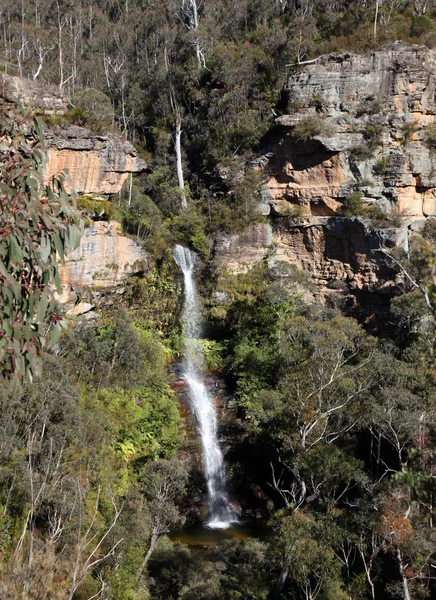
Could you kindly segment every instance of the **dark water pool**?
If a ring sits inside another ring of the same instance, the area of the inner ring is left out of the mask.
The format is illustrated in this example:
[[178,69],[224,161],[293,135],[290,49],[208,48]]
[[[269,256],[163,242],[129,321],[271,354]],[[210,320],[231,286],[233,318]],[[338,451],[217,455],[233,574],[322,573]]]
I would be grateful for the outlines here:
[[212,529],[200,523],[195,525],[186,526],[172,532],[169,536],[172,540],[182,542],[191,547],[200,547],[215,546],[226,540],[243,540],[249,538],[260,538],[264,536],[266,532],[266,525],[253,521],[244,521],[233,524],[226,529]]

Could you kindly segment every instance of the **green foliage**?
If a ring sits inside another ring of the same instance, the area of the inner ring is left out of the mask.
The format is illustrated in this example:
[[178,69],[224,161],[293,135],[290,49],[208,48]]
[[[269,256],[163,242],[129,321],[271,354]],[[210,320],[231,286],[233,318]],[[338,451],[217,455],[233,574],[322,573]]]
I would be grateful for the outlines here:
[[363,136],[365,140],[371,148],[375,148],[380,145],[381,141],[381,136],[384,129],[383,125],[377,122],[371,122],[373,123],[368,123],[365,127],[363,131]]
[[403,221],[400,213],[394,211],[390,212],[386,212],[384,211],[376,205],[369,206],[368,215],[372,226],[378,228],[396,228],[400,227]]
[[99,123],[102,127],[109,126],[113,123],[115,114],[109,97],[98,89],[92,88],[88,88],[75,93],[71,99],[71,103],[75,108],[77,116],[80,112],[85,115],[85,117],[88,122],[92,122]]
[[435,32],[435,26],[433,20],[428,16],[423,14],[419,14],[414,17],[411,24],[410,29],[410,36],[417,38],[427,36]]
[[149,252],[157,259],[162,257],[168,249],[169,245],[169,232],[164,221],[162,212],[158,207],[151,197],[144,192],[144,186],[139,178],[133,177],[131,181],[129,177],[123,187],[120,194],[120,201],[122,213],[122,223],[124,231],[135,236],[138,241],[142,243],[148,252]]
[[359,191],[354,191],[349,194],[344,200],[340,211],[342,215],[347,217],[358,216],[366,215],[368,211],[368,206],[364,203],[363,198],[363,193]]
[[278,513],[272,523],[273,530],[277,540],[273,547],[278,556],[281,564],[289,569],[289,575],[292,585],[297,593],[305,591],[311,595],[317,590],[317,594],[321,592],[324,597],[334,600],[331,594],[332,588],[339,592],[338,598],[346,598],[347,596],[341,588],[340,579],[340,563],[333,549],[324,538],[322,524],[317,523],[311,515],[295,512],[290,516]]
[[191,206],[188,210],[179,215],[172,218],[170,227],[172,232],[173,238],[180,243],[184,243],[196,251],[203,256],[207,257],[209,253],[208,243],[205,231],[206,227],[206,222],[202,215]]
[[[368,218],[372,226],[381,228],[398,227],[401,223],[401,214],[394,212],[388,214],[375,204],[371,205],[366,204],[363,200],[363,193],[359,191],[353,191],[344,200],[340,210],[340,214],[346,217],[353,217],[358,216]],[[385,168],[384,160],[383,163],[376,163],[378,171]]]
[[224,355],[225,349],[223,346],[223,344],[214,340],[206,339],[200,340],[201,349],[205,359],[205,365],[207,370],[213,372],[218,372],[222,371],[224,364]]
[[166,390],[166,379],[164,375],[164,368],[166,361],[166,353],[162,344],[154,333],[144,323],[140,326],[133,326],[132,321],[124,311],[118,311],[112,323],[93,329],[85,327],[75,328],[62,342],[64,348],[74,360],[74,370],[81,380],[92,382],[103,382],[108,385],[115,384],[127,389],[132,387],[146,385],[161,392]]
[[375,149],[371,144],[361,144],[355,146],[349,150],[349,155],[351,160],[356,162],[363,161],[370,159],[374,155]]
[[326,133],[326,129],[321,117],[313,115],[315,116],[308,116],[300,120],[295,126],[293,132],[296,137],[304,141],[306,141],[312,138]]
[[153,385],[139,387],[129,390],[125,390],[115,387],[102,390],[90,397],[86,398],[86,402],[92,404],[95,411],[100,411],[104,414],[110,436],[113,441],[113,447],[123,463],[127,466],[131,463],[136,464],[152,459],[171,457],[178,445],[178,434],[179,416],[177,403],[172,394],[170,388],[160,389]]
[[372,157],[381,143],[381,138],[384,128],[382,124],[376,121],[374,121],[366,124],[362,132],[364,142],[363,144],[359,144],[350,149],[349,154],[351,160],[356,162],[368,160]]
[[381,176],[385,176],[388,174],[390,167],[390,156],[386,155],[381,155],[376,161],[373,167],[373,171],[374,175]]
[[85,215],[93,220],[110,220],[114,217],[116,209],[114,203],[108,200],[97,199],[87,196],[81,196],[77,198],[77,209],[83,212]]
[[[148,178],[152,188],[153,199],[154,199],[157,206],[162,210],[164,214],[173,213],[177,214],[179,212],[180,202],[180,190],[175,179],[175,169],[171,170],[169,166],[166,165],[155,168]],[[189,190],[185,190],[186,195],[189,196]]]
[[364,115],[375,115],[379,114],[382,110],[382,105],[379,99],[375,98],[371,96],[362,101],[358,106],[356,110],[356,117],[358,118]]
[[[418,16],[423,3],[378,3],[377,40],[374,36],[374,4],[350,2],[300,4],[285,2],[197,2],[197,25],[193,21],[192,3],[167,3],[164,11],[150,0],[135,2],[59,3],[60,15],[44,10],[44,3],[24,2],[22,8],[5,2],[0,39],[4,53],[32,75],[38,68],[38,49],[47,49],[39,79],[59,85],[75,106],[67,117],[46,117],[55,125],[71,121],[102,131],[114,120],[147,157],[151,172],[149,178],[129,178],[118,200],[124,229],[142,243],[151,255],[148,271],[125,286],[124,302],[133,321],[102,304],[102,318],[63,335],[57,355],[41,377],[11,394],[0,393],[0,597],[62,600],[72,595],[74,566],[78,564],[76,600],[99,595],[113,599],[263,600],[267,597],[363,600],[371,595],[370,582],[375,583],[375,597],[406,595],[399,587],[406,582],[414,599],[433,593],[434,540],[429,522],[434,490],[434,316],[426,301],[435,306],[435,235],[430,224],[411,240],[410,257],[395,254],[416,284],[399,275],[396,289],[415,289],[393,300],[380,341],[374,340],[354,321],[340,316],[336,308],[317,306],[309,280],[296,270],[263,264],[239,276],[208,273],[203,282],[212,327],[203,345],[208,369],[222,371],[236,397],[237,413],[232,425],[237,432],[229,456],[242,497],[251,509],[272,512],[273,535],[264,540],[233,541],[198,553],[159,537],[180,519],[176,496],[185,494],[186,470],[171,456],[177,447],[177,404],[167,384],[166,361],[180,355],[180,291],[170,250],[175,238],[208,257],[206,234],[236,231],[260,218],[256,211],[261,181],[258,171],[246,168],[261,146],[262,137],[282,111],[308,108],[281,88],[292,64],[331,53],[370,51],[397,39],[434,45],[433,12]],[[363,133],[363,143],[349,153],[352,161],[367,160],[376,154],[382,135],[379,99],[366,97],[356,113],[374,115]],[[175,166],[174,138],[176,113],[182,120],[182,161],[190,209],[182,216]],[[395,225],[395,218],[351,195],[344,203],[344,213],[361,214],[378,226]],[[325,132],[317,120],[302,123],[299,139],[308,140]],[[390,174],[384,157],[375,166],[376,175]],[[321,113],[323,101],[316,92],[309,103]],[[429,148],[436,147],[430,126],[425,132]],[[403,140],[406,144],[415,131],[404,128]],[[100,206],[81,206],[97,216]],[[31,155],[34,137],[21,156]],[[112,519],[120,506],[121,514],[110,530]],[[51,34],[63,47],[52,47]]]
[[431,124],[425,127],[424,128],[424,140],[426,145],[430,150],[432,152],[436,151],[436,124]]
[[216,199],[210,198],[208,204],[208,230],[211,234],[217,231],[232,232],[242,230],[250,224],[254,223],[262,219],[257,209],[259,201],[259,194],[261,183],[261,176],[259,172],[252,168],[242,172],[237,168],[234,173],[230,165],[229,174],[226,180],[226,188],[224,196]]
[[222,543],[219,550],[219,558],[224,564],[226,568],[221,576],[221,580],[222,592],[220,597],[229,600],[237,600],[241,599],[254,600],[266,600],[269,596],[270,587],[267,582],[265,574],[267,547],[265,543],[255,539],[248,539],[244,541],[230,541]]
[[89,128],[93,133],[100,134],[112,128],[115,114],[109,97],[99,90],[93,88],[89,88],[75,93],[72,97],[71,102],[73,107],[60,119],[49,119],[48,124],[56,125],[64,123],[68,123]]
[[416,132],[420,130],[420,125],[414,122],[406,122],[402,125],[401,129],[403,134],[403,140],[402,138],[401,142],[403,145],[407,145],[411,140]]
[[[42,129],[42,123],[36,119],[32,124],[18,107],[4,99],[0,99],[1,122],[0,127],[0,144],[2,155],[0,162],[0,195],[2,219],[0,233],[0,358],[2,377],[34,375],[37,369],[37,358],[45,345],[49,347],[56,343],[61,333],[62,320],[57,316],[52,290],[53,285],[59,290],[60,286],[57,256],[63,260],[67,252],[78,246],[81,235],[81,224],[77,216],[73,199],[68,196],[63,187],[63,177],[44,185],[42,169],[44,159]],[[50,340],[46,339],[47,328],[51,328]]]
[[136,278],[131,282],[126,299],[130,308],[131,314],[135,315],[135,321],[143,326],[157,332],[162,339],[166,339],[170,347],[177,353],[177,349],[180,345],[179,339],[180,327],[178,320],[178,310],[179,296],[181,292],[180,285],[177,279],[177,272],[172,253],[163,260],[157,261],[153,268],[141,278]]
[[293,268],[288,266],[270,268],[265,263],[255,267],[248,273],[235,276],[223,275],[219,281],[215,293],[224,294],[226,299],[224,307],[220,305],[209,308],[211,316],[219,319],[219,327],[232,334],[228,346],[228,356],[224,370],[234,379],[240,407],[244,414],[252,416],[250,409],[258,392],[264,388],[269,388],[275,382],[282,349],[282,332],[285,321],[299,311],[302,301],[302,295],[307,292],[310,286],[305,275]]

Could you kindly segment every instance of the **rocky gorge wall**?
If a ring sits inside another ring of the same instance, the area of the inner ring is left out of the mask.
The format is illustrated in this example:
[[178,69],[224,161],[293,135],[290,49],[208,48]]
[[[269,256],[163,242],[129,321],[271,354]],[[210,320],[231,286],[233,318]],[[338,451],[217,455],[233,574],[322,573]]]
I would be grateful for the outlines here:
[[[388,304],[390,297],[402,290],[403,276],[387,254],[395,245],[407,251],[410,236],[436,214],[436,153],[429,143],[427,127],[436,120],[436,52],[427,48],[396,43],[366,55],[347,53],[325,56],[294,67],[285,88],[288,113],[276,118],[274,126],[264,138],[262,153],[252,164],[262,171],[263,180],[261,211],[270,221],[250,228],[238,236],[223,236],[215,245],[215,263],[218,270],[226,266],[230,272],[246,271],[257,261],[268,256],[273,260],[286,262],[306,271],[317,285],[319,299],[325,300],[335,282],[342,281],[346,292],[354,295],[354,302],[366,303],[368,309]],[[387,217],[384,223],[376,223],[363,215],[348,218],[341,216],[344,204],[352,192],[358,192],[363,206],[375,208]]]
[[[142,172],[147,168],[146,162],[139,158],[133,145],[114,132],[95,133],[88,129],[62,121],[69,109],[68,101],[56,87],[41,85],[29,79],[1,74],[2,93],[17,100],[33,114],[45,117],[54,115],[61,118],[57,126],[46,125],[44,131],[47,159],[44,169],[44,177],[46,182],[62,174],[67,174],[66,187],[78,194],[104,199],[120,191],[129,174]],[[136,272],[143,271],[147,262],[145,253],[140,245],[121,234],[121,225],[115,221],[92,223],[86,228],[79,248],[66,257],[66,262],[60,267],[60,277],[63,290],[60,301],[69,305],[68,314],[85,314],[95,307],[89,301],[70,306],[76,299],[75,289],[81,286],[92,288],[115,288]]]
[[[277,214],[285,214],[292,204],[300,206],[305,214],[328,216],[337,214],[343,200],[357,186],[368,203],[378,203],[385,211],[395,211],[411,219],[436,215],[436,155],[426,142],[426,127],[434,122],[436,113],[436,53],[428,48],[397,43],[365,56],[351,53],[324,56],[312,64],[297,67],[287,82],[288,106],[291,113],[278,117],[273,131],[266,140],[265,151],[273,153],[265,171],[267,179],[264,196],[265,200]],[[312,128],[301,138],[301,126],[312,118]]]
[[[278,117],[263,140],[261,154],[252,164],[262,172],[261,209],[265,221],[251,224],[244,232],[218,236],[212,253],[216,271],[242,272],[263,259],[289,263],[309,273],[317,288],[317,298],[324,302],[341,281],[343,293],[349,295],[351,304],[365,304],[369,311],[388,305],[390,297],[403,289],[403,275],[386,253],[398,246],[407,250],[410,236],[436,214],[436,153],[428,141],[428,128],[436,119],[436,52],[424,47],[396,43],[365,55],[351,53],[329,54],[293,67],[284,91],[287,101],[286,113]],[[84,128],[68,124],[46,130],[48,157],[45,174],[47,180],[65,170],[69,172],[71,185],[80,195],[107,195],[117,193],[130,173],[143,171],[146,166],[129,143],[113,133],[96,134]],[[61,273],[66,288],[78,285],[112,287],[119,285],[131,272],[130,265],[145,258],[141,248],[121,235],[116,224],[97,223],[85,235],[80,250],[69,258]],[[14,77],[8,77],[8,85],[23,102],[39,114],[63,115],[69,109],[66,99],[56,90]],[[342,217],[344,203],[353,192],[359,192],[363,205],[381,210],[389,217],[383,225],[363,216]]]
[[[133,145],[122,138],[120,134],[109,132],[97,134],[87,128],[60,122],[57,126],[45,126],[44,134],[47,150],[47,160],[44,172],[46,181],[64,172],[68,173],[69,178],[67,185],[79,194],[92,195],[107,195],[119,193],[129,173],[139,173],[147,168],[145,161],[139,158]],[[67,115],[70,107],[65,96],[54,86],[41,85],[29,79],[1,74],[0,82],[8,95],[16,99],[34,114],[45,117],[54,115],[60,117]]]
[[48,149],[47,154],[47,163],[45,167],[45,178],[48,182],[53,176],[57,176],[64,172],[68,172],[67,186],[75,190],[78,194],[89,195],[111,195],[119,192],[130,173],[138,173],[145,170],[147,166],[144,160],[137,157],[136,152],[132,144],[124,140],[118,135],[112,133],[96,134],[85,128],[71,125],[62,127],[58,130],[47,129],[45,136]]

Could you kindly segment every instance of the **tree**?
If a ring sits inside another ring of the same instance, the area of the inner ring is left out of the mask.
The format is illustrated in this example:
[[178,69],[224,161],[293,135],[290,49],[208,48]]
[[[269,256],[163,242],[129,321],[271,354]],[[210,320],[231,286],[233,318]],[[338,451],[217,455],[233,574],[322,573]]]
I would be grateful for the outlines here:
[[162,535],[168,532],[172,524],[177,521],[179,514],[175,503],[176,499],[184,494],[188,474],[182,463],[178,460],[175,459],[171,460],[158,460],[147,465],[143,470],[141,476],[141,480],[144,494],[149,501],[149,506],[152,519],[152,526],[151,535],[148,548],[143,561],[137,575],[138,580],[140,578],[153,552],[157,539]]
[[[47,185],[43,180],[44,153],[43,148],[43,126],[40,120],[31,121],[16,104],[2,96],[0,100],[0,192],[1,214],[0,239],[0,375],[7,378],[15,375],[32,377],[37,369],[37,357],[45,347],[51,347],[60,337],[62,321],[57,314],[52,288],[60,289],[58,266],[58,257],[62,260],[67,252],[77,247],[80,241],[82,224],[77,215],[73,198],[68,195],[63,186],[64,178],[54,179]],[[47,343],[45,336],[47,328],[51,328],[51,336]]]
[[[297,590],[298,594],[306,600],[314,600],[320,595],[331,600],[346,600],[347,596],[344,592],[339,582],[340,564],[332,548],[325,538],[325,533],[321,524],[316,522],[313,516],[296,510],[291,516],[287,515],[282,512],[277,513],[272,522],[274,534],[274,540],[271,546],[271,560],[276,563],[276,568],[280,566],[280,572],[275,590],[272,597],[276,599],[281,598],[281,593],[286,584]],[[335,592],[330,595],[329,590]]]
[[322,441],[331,443],[344,433],[356,426],[359,418],[361,400],[373,383],[374,374],[369,367],[374,355],[375,343],[354,320],[341,317],[334,318],[329,322],[311,322],[301,317],[296,317],[289,320],[282,334],[283,373],[280,383],[283,395],[282,413],[286,421],[290,418],[294,425],[284,437],[290,449],[299,446],[305,451]]

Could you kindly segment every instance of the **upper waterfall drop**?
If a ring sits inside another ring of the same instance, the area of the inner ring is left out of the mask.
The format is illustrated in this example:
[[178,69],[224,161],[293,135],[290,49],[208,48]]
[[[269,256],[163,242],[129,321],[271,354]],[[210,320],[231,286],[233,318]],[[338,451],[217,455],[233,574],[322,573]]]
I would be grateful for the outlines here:
[[216,413],[211,399],[203,382],[204,371],[203,366],[203,355],[198,341],[202,335],[202,323],[200,305],[196,288],[194,273],[196,254],[187,248],[177,245],[174,250],[175,261],[182,271],[184,278],[184,302],[183,315],[185,348],[184,365],[184,376],[188,384],[190,402],[198,423],[202,444],[204,467],[208,491],[209,509],[209,519],[206,526],[217,529],[224,529],[230,527],[231,523],[237,522],[236,516],[232,511],[226,491],[226,477],[224,461],[217,437],[217,426]]

